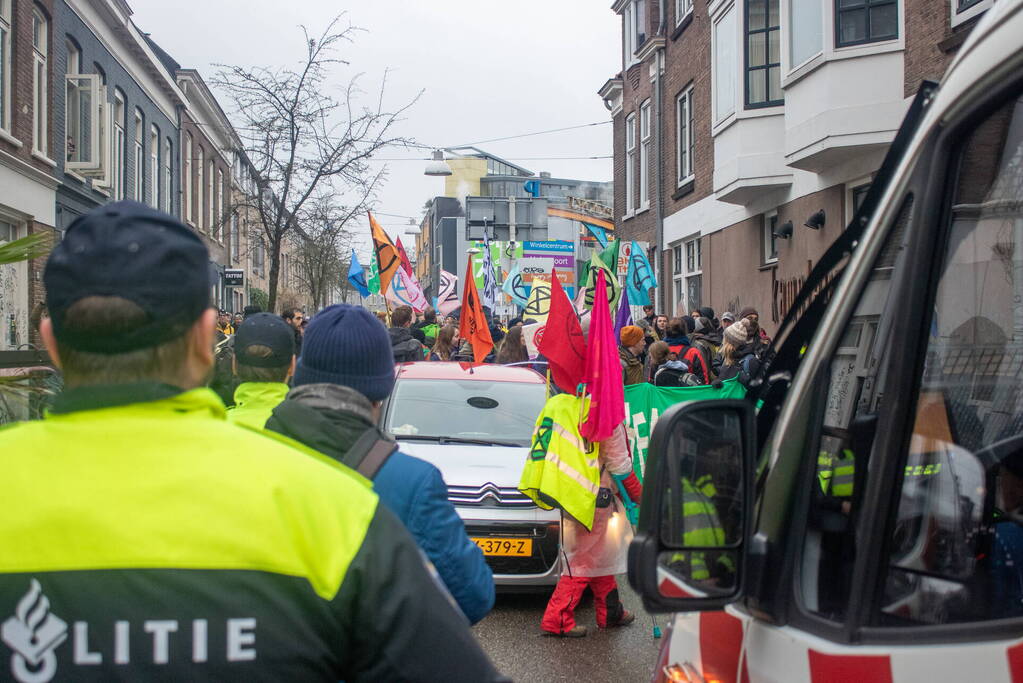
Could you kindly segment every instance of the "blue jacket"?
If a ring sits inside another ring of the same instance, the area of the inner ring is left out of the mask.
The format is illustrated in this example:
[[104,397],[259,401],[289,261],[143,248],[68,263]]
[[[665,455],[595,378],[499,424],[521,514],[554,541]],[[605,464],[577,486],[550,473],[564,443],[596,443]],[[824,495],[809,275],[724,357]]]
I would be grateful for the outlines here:
[[[470,622],[475,623],[484,617],[494,605],[495,591],[492,573],[480,549],[468,538],[462,521],[447,496],[447,487],[439,470],[431,464],[400,452],[394,452],[374,477],[373,487],[380,499],[403,523],[437,571],[439,576]],[[348,449],[363,432],[373,427],[369,402],[351,389],[337,385],[311,384],[292,389],[286,400],[276,407],[266,424],[266,428],[289,437],[342,462]]]
[[472,623],[478,622],[492,609],[495,598],[493,576],[480,548],[467,537],[463,523],[447,496],[447,487],[440,472],[434,465],[398,451],[390,457],[374,478],[373,487],[383,502],[405,525],[432,563],[454,598]]

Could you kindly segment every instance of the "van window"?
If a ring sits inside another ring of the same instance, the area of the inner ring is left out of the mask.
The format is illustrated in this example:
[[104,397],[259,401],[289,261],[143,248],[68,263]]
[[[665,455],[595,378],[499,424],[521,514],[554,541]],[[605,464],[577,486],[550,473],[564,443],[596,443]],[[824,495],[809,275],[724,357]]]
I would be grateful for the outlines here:
[[851,318],[845,328],[827,370],[818,380],[822,408],[820,441],[810,455],[815,461],[815,473],[811,487],[807,526],[800,562],[799,592],[803,606],[811,612],[830,620],[842,620],[846,612],[857,549],[856,529],[866,463],[873,440],[873,427],[883,395],[882,357],[889,328],[881,322],[892,318],[885,312],[894,302],[890,300],[892,273],[901,267],[900,259],[906,252],[904,245],[914,200],[911,195],[906,197]]
[[899,625],[956,623],[1023,616],[1023,310],[1023,100],[1016,99],[994,113],[973,130],[960,154],[941,269],[935,296],[912,437],[902,472],[901,493],[891,537],[889,563],[881,609],[882,623]]

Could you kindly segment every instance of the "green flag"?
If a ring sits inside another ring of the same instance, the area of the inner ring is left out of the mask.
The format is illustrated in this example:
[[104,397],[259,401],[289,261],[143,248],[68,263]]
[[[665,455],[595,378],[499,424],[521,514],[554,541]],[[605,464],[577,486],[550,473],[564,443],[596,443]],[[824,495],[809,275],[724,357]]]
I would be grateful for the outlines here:
[[371,294],[380,294],[381,286],[379,272],[378,260],[375,254],[369,258],[369,264],[367,282],[367,286]]
[[597,273],[601,270],[605,270],[605,279],[607,283],[607,294],[610,311],[616,311],[621,291],[621,284],[611,269],[605,264],[600,255],[594,253],[589,263],[589,270],[586,285],[584,302],[587,308],[592,308],[597,279]]
[[621,241],[617,239],[613,239],[604,250],[600,253],[600,259],[610,270],[617,280],[618,266],[618,262],[620,251],[620,245]]
[[648,383],[633,384],[625,386],[626,417],[634,468],[638,478],[642,481],[645,472],[647,453],[650,437],[658,420],[671,406],[686,402],[711,399],[742,399],[746,393],[745,387],[736,379],[723,381],[720,389],[709,386],[685,387],[658,387]]

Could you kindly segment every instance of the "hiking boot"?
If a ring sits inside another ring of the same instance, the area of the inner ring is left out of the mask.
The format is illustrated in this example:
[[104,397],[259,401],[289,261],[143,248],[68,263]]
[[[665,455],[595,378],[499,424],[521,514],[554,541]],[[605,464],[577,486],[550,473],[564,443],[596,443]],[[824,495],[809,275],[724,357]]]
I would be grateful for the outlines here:
[[587,627],[580,625],[578,625],[570,630],[562,632],[553,632],[544,630],[543,635],[552,637],[571,638],[579,638],[587,636]]
[[628,611],[624,611],[621,617],[617,622],[609,624],[603,628],[613,628],[627,626],[635,621],[635,614]]

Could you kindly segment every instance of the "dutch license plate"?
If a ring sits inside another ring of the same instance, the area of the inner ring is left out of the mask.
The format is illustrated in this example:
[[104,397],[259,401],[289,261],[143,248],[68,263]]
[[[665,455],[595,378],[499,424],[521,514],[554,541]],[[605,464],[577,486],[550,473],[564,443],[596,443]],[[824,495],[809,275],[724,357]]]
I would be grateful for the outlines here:
[[485,555],[496,556],[523,556],[527,557],[532,555],[532,539],[526,538],[507,538],[485,537],[475,537],[470,539],[479,546]]

